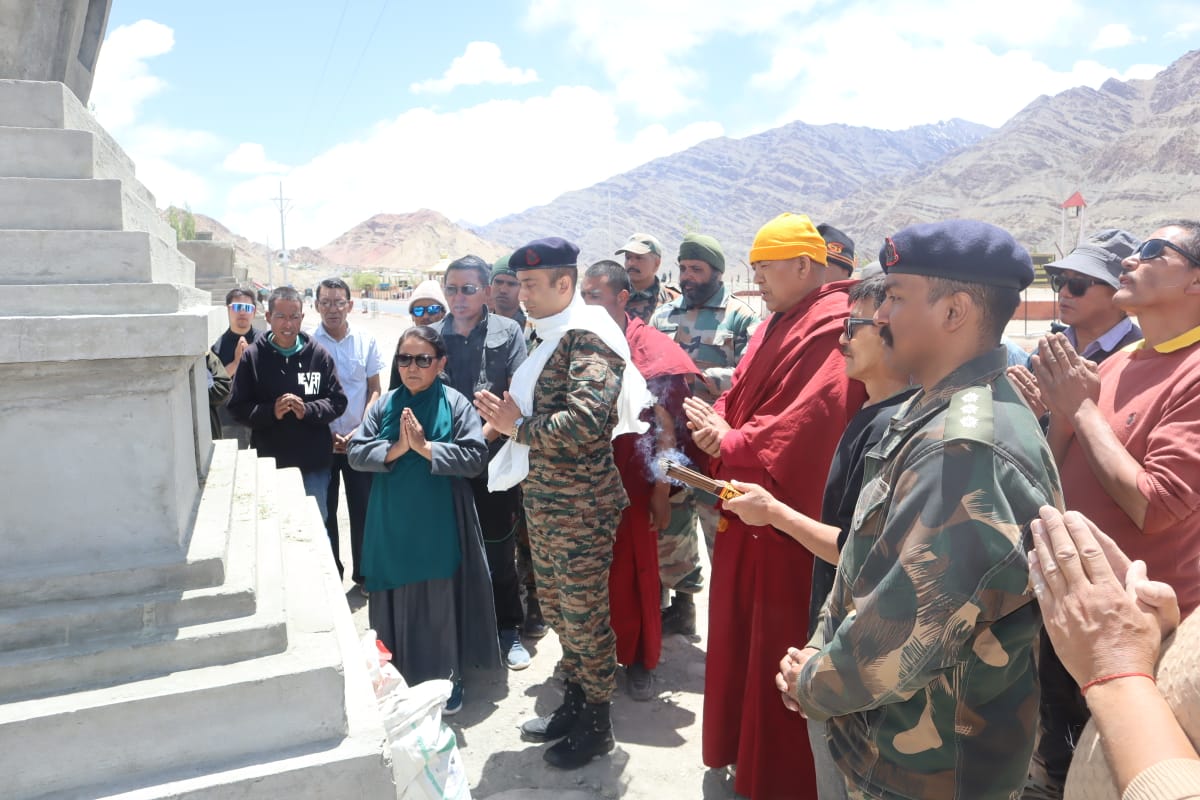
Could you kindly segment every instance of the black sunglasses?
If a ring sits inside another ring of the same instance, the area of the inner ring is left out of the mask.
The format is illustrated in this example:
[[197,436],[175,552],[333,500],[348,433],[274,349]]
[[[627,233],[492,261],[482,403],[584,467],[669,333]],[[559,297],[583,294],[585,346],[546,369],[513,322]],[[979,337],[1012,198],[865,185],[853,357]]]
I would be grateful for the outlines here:
[[1050,276],[1050,285],[1057,294],[1065,287],[1072,297],[1082,297],[1092,285],[1110,285],[1106,282],[1098,279],[1083,277],[1068,277],[1062,273],[1056,273]]
[[1185,251],[1175,244],[1167,240],[1159,238],[1155,238],[1144,241],[1133,255],[1140,261],[1155,259],[1163,255],[1165,249],[1170,249],[1180,254],[1194,266],[1200,266],[1200,260]]
[[844,321],[845,336],[848,341],[854,338],[855,328],[866,325],[874,326],[874,320],[871,318],[863,318],[847,317]]
[[422,317],[426,315],[434,315],[444,312],[444,307],[438,303],[425,306],[415,306],[411,308],[411,314],[415,317]]
[[434,356],[426,354],[415,355],[399,353],[395,357],[397,366],[401,368],[407,368],[415,361],[416,365],[423,369],[428,368],[434,363]]
[[481,287],[477,285],[468,284],[461,287],[455,286],[443,286],[444,294],[448,297],[455,297],[461,289],[461,293],[467,296],[472,296],[476,294],[480,291]]

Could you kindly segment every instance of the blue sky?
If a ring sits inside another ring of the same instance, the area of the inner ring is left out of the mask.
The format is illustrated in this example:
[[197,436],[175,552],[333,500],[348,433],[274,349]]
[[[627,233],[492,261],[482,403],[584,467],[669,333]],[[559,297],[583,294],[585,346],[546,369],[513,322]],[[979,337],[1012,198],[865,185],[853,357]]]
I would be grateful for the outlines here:
[[282,179],[290,204],[287,244],[319,246],[373,214],[431,208],[457,220],[483,224],[716,136],[744,136],[795,120],[897,129],[959,116],[996,127],[1038,96],[1117,78],[1146,78],[1200,44],[1200,3],[1129,4],[1078,0],[1010,0],[1002,5],[931,0],[536,0],[483,3],[412,3],[399,0],[210,0],[198,3],[114,0],[91,102],[99,119],[128,151],[160,205],[187,203],[253,240],[279,242],[278,214],[270,200]]

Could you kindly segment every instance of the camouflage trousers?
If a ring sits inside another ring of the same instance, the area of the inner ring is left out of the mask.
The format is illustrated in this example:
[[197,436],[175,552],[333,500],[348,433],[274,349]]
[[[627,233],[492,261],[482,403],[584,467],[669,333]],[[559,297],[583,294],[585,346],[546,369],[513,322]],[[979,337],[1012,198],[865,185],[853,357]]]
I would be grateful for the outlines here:
[[697,528],[698,523],[703,532],[711,563],[719,512],[710,505],[716,498],[702,491],[690,489],[675,493],[671,498],[672,510],[670,522],[665,529],[659,532],[659,544],[658,548],[660,580],[664,589],[689,594],[699,593],[703,586]]
[[581,686],[589,704],[611,700],[616,684],[616,638],[611,626],[608,583],[616,531],[622,509],[613,507],[583,508],[550,498],[544,501],[527,493],[525,497],[526,516],[539,601],[546,622],[558,635],[563,653],[560,663],[565,679]]

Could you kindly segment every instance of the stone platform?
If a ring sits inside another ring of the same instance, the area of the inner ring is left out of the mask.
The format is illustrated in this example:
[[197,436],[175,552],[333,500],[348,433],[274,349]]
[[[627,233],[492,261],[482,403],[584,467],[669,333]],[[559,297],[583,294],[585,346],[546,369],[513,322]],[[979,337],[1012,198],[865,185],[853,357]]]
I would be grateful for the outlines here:
[[0,481],[4,494],[0,528],[0,767],[4,798],[91,797],[167,798],[394,797],[385,736],[316,505],[304,495],[299,473],[209,437],[205,354],[214,317],[225,316],[195,284],[195,267],[175,247],[174,232],[158,215],[154,199],[134,177],[133,164],[61,83],[0,80],[0,386]]

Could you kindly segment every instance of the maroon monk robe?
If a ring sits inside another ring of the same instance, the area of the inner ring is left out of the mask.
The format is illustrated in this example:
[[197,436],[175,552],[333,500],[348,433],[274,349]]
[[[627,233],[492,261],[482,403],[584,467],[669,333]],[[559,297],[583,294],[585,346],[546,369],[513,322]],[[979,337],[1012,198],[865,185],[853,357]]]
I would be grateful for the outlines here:
[[[650,525],[650,502],[654,481],[650,461],[655,455],[657,426],[654,422],[653,409],[646,409],[641,417],[653,424],[646,434],[625,434],[614,439],[614,459],[629,498],[616,534],[609,580],[611,624],[617,639],[617,660],[622,664],[640,663],[647,669],[655,669],[661,653],[661,621],[657,531]],[[650,392],[675,420],[683,417],[682,402],[688,396],[687,379],[697,371],[691,359],[672,339],[638,319],[630,317],[626,329],[633,363],[646,380]]]
[[[807,639],[807,620],[813,556],[806,548],[771,527],[749,526],[723,511],[713,555],[703,726],[703,761],[712,768],[736,763],[735,791],[756,800],[777,800],[816,797],[815,776],[804,718],[784,707],[773,679],[788,647],[803,647]],[[713,477],[758,483],[792,508],[819,520],[824,486],[835,448],[848,422],[865,401],[865,387],[846,378],[838,341],[848,309],[848,280],[823,286],[787,312],[774,314],[756,330],[729,388],[714,406],[732,428],[723,438],[720,455],[709,468]]]

